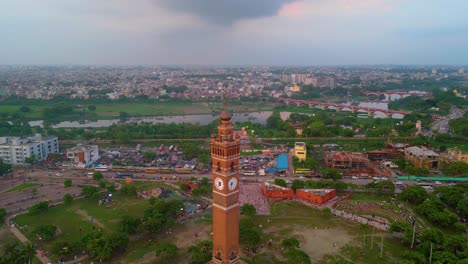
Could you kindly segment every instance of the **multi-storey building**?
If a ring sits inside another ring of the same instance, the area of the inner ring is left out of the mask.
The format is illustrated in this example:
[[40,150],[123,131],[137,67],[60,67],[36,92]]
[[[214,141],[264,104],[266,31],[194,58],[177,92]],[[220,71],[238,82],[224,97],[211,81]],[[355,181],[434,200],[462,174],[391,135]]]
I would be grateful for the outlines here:
[[409,147],[404,150],[405,155],[405,159],[409,162],[415,167],[419,168],[432,169],[438,169],[439,167],[439,155],[433,151],[428,149],[424,147],[420,147],[414,146],[413,147]]
[[18,164],[25,164],[27,158],[33,158],[37,161],[41,161],[46,159],[49,154],[54,153],[59,153],[58,138],[54,136],[50,136],[42,137],[40,133],[35,135],[36,136],[24,138],[14,137],[0,137],[0,158],[2,158],[4,162],[15,165]]
[[99,159],[99,150],[97,145],[79,144],[76,147],[70,148],[66,150],[66,154],[67,158],[71,159],[75,164],[89,164],[95,162]]
[[294,152],[295,158],[296,156],[299,160],[301,162],[305,161],[307,156],[306,146],[305,142],[295,142]]

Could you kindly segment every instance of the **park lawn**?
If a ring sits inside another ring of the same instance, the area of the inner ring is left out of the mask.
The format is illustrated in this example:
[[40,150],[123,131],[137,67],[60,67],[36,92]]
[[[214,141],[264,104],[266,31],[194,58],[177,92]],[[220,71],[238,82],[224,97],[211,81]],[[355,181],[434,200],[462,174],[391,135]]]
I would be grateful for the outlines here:
[[104,230],[114,232],[119,231],[119,222],[123,215],[127,215],[139,218],[143,216],[145,210],[149,205],[147,200],[135,197],[131,197],[118,193],[114,193],[110,204],[110,208],[107,208],[107,205],[98,205],[98,199],[89,199],[77,200],[80,201],[76,207],[82,215],[92,216],[98,222],[104,226]]
[[80,238],[80,227],[82,230],[82,235],[92,230],[93,224],[87,219],[76,212],[77,206],[79,199],[72,204],[73,205],[67,206],[62,205],[54,207],[50,207],[47,212],[39,215],[34,215],[24,214],[20,215],[15,218],[16,223],[24,228],[23,233],[32,241],[36,241],[35,237],[30,232],[36,227],[43,225],[55,225],[61,230],[61,234],[57,239],[68,241],[78,241]]
[[[103,227],[104,231],[117,232],[119,229],[119,220],[124,215],[128,215],[136,217],[142,217],[145,209],[148,205],[147,201],[143,199],[139,199],[135,197],[128,197],[118,194],[114,194],[110,209],[104,205],[98,206],[98,199],[80,199],[76,200],[70,205],[61,205],[49,208],[48,212],[40,215],[31,215],[25,214],[17,216],[16,221],[20,226],[29,226],[25,229],[28,231],[38,226],[49,224],[57,226],[62,232],[59,238],[68,241],[75,241],[79,239],[80,235],[79,229],[82,228],[82,235],[93,229],[93,225],[88,218],[92,216],[95,220],[97,229]],[[30,239],[35,239],[27,232],[24,234]]]
[[3,228],[0,228],[0,255],[3,255],[4,253],[4,246],[9,243],[12,242],[17,241],[17,240],[13,233],[8,228],[4,226]]
[[5,193],[10,192],[20,191],[35,187],[40,185],[41,184],[31,183],[24,183],[19,185],[18,185],[8,190],[4,191]]

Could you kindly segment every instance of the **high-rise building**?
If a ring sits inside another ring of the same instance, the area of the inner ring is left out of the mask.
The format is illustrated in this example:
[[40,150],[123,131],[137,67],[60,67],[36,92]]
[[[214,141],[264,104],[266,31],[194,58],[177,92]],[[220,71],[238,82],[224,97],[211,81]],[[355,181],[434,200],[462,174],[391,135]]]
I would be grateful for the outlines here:
[[15,137],[0,137],[0,158],[5,162],[11,164],[25,164],[27,158],[33,158],[37,161],[42,161],[46,159],[48,155],[52,153],[59,153],[58,137],[54,136],[48,136],[43,138],[41,134],[37,134],[32,137],[23,138]]
[[320,77],[318,82],[318,86],[320,87],[324,87],[333,89],[336,88],[336,77],[332,76],[323,76],[325,77]]
[[231,116],[226,109],[220,115],[220,122],[218,126],[218,135],[212,135],[211,142],[211,154],[213,165],[212,173],[213,187],[213,257],[211,261],[212,264],[223,264],[242,263],[239,258],[239,219],[240,215],[239,206],[239,176],[238,171],[240,155],[240,136],[234,136],[233,124],[231,122]]

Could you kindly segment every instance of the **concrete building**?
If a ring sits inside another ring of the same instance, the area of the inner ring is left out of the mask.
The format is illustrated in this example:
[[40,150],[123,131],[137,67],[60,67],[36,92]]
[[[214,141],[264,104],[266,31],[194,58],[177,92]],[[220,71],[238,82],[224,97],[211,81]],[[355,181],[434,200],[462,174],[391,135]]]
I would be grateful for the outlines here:
[[369,164],[369,159],[362,153],[355,152],[339,151],[325,151],[323,155],[324,159],[325,165],[330,168],[343,169],[366,169]]
[[409,162],[415,167],[419,168],[432,169],[438,169],[439,167],[439,154],[435,153],[435,152],[424,147],[420,147],[414,146],[413,147],[409,147],[404,150],[405,155],[405,159]]
[[25,164],[27,158],[33,158],[37,161],[42,161],[46,159],[49,154],[54,153],[59,153],[59,149],[58,138],[54,136],[47,136],[43,138],[41,134],[37,134],[34,136],[25,138],[13,137],[0,137],[0,158],[2,158],[4,162],[15,165]]
[[99,154],[99,150],[97,145],[79,144],[77,144],[77,146],[66,150],[66,157],[70,159],[76,164],[81,164],[86,165],[95,162],[100,158]]
[[334,189],[297,189],[296,192],[296,198],[319,205],[323,204],[332,199],[336,196],[336,190]]
[[318,86],[324,88],[329,88],[333,89],[336,88],[336,77],[332,76],[323,76],[325,77],[320,77],[318,81]]
[[295,157],[297,157],[298,158],[300,162],[302,162],[306,160],[307,153],[306,149],[306,145],[305,142],[295,142],[294,153]]
[[456,148],[450,148],[452,149],[448,149],[447,153],[456,161],[462,161],[466,163],[468,163],[468,153],[462,151]]

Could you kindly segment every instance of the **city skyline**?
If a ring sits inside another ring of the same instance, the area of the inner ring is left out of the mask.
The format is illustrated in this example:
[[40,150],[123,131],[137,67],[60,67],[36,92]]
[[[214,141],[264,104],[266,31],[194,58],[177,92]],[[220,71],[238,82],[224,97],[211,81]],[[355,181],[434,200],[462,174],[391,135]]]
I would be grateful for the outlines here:
[[5,37],[0,48],[1,64],[80,64],[125,65],[143,64],[154,65],[374,65],[392,64],[397,65],[462,65],[468,63],[468,19],[462,12],[468,7],[468,3],[455,0],[443,2],[434,1],[378,0],[341,0],[235,1],[205,1],[196,3],[182,0],[143,0],[136,2],[117,0],[112,2],[47,0],[43,1],[22,0],[0,3],[0,33]]

